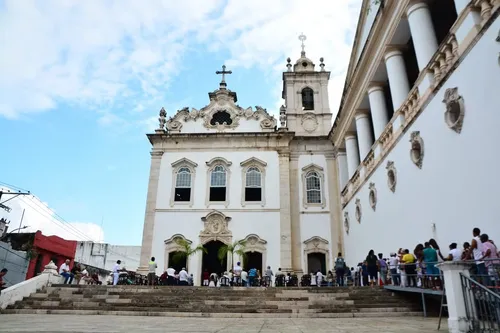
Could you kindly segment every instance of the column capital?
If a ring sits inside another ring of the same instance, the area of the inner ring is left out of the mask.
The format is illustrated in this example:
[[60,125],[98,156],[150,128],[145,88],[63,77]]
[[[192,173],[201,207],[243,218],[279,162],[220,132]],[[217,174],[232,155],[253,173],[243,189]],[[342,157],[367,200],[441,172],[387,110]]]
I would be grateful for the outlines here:
[[355,111],[355,118],[356,120],[365,118],[369,117],[370,113],[370,110],[368,109],[359,109]]
[[152,158],[161,158],[164,153],[164,151],[162,150],[152,150],[150,153]]
[[367,91],[369,95],[370,94],[373,92],[378,91],[383,91],[386,84],[383,82],[373,81],[369,83]]
[[426,8],[428,8],[428,4],[423,0],[411,0],[409,5],[408,5],[406,13],[408,17],[414,12],[419,9]]
[[357,135],[356,131],[347,131],[345,134],[345,140],[352,139],[357,139]]
[[338,148],[337,152],[337,156],[345,156],[347,155],[346,150],[345,148]]
[[394,56],[403,56],[403,51],[404,47],[403,46],[395,45],[388,45],[385,50],[384,55],[384,60],[386,61],[390,58]]

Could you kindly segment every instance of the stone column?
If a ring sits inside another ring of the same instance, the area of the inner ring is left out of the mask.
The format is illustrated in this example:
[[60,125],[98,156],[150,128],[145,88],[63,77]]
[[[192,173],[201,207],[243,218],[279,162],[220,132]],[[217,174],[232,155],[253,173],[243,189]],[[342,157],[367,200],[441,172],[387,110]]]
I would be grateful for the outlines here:
[[349,175],[347,157],[346,150],[344,149],[339,149],[337,155],[337,159],[339,179],[338,178],[340,190],[341,192],[345,187],[349,179]]
[[371,83],[368,88],[368,94],[372,119],[372,123],[374,131],[375,139],[376,140],[380,137],[386,126],[389,121],[387,106],[385,100],[384,89],[382,84],[378,83]]
[[345,141],[347,157],[348,177],[349,179],[353,176],[357,169],[360,163],[360,160],[358,146],[358,141],[355,132],[347,132],[345,136]]
[[283,272],[290,272],[292,269],[292,245],[291,221],[290,202],[291,204],[290,197],[290,151],[279,151],[280,193],[279,191],[280,199],[280,237],[281,235],[280,244],[280,265]]
[[371,130],[371,126],[369,116],[369,110],[357,110],[355,116],[356,124],[360,159],[363,160],[371,149],[372,143],[373,145]]
[[405,65],[402,52],[400,50],[391,47],[387,49],[384,56],[389,82],[390,88],[394,111],[398,110],[403,103],[406,99],[410,90],[410,88]]
[[291,204],[290,209],[291,219],[291,234],[292,244],[291,248],[292,260],[292,268],[294,273],[298,274],[302,274],[302,259],[301,255],[302,249],[300,231],[300,201],[299,194],[301,190],[301,180],[299,166],[299,154],[290,153],[290,190]]
[[142,274],[147,274],[148,270],[148,263],[152,254],[152,249],[156,203],[161,162],[163,151],[153,151],[151,153],[151,162],[149,180],[147,196],[145,216],[143,231],[143,236],[141,250],[140,264],[137,271]]
[[429,8],[425,1],[421,0],[413,0],[408,7],[407,12],[408,20],[412,37],[419,69],[421,71],[425,68],[430,60],[438,49],[438,44],[433,25]]
[[460,274],[462,274],[467,277],[470,276],[469,271],[470,265],[459,262],[451,262],[447,261],[437,265],[443,273],[444,282],[446,293],[449,317],[448,318],[448,324],[449,332],[454,333],[464,333],[468,332],[468,324],[466,320],[467,316],[466,307],[464,299],[464,295],[462,289],[462,284]]

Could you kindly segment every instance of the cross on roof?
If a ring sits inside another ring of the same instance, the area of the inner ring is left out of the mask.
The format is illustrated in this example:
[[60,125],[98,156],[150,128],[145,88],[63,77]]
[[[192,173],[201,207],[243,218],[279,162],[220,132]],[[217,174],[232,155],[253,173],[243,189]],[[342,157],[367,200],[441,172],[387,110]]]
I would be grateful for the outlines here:
[[225,78],[225,74],[232,74],[232,70],[226,71],[226,66],[224,65],[222,65],[222,71],[216,71],[217,76],[218,75],[222,74],[221,87],[222,85],[224,86],[226,85]]

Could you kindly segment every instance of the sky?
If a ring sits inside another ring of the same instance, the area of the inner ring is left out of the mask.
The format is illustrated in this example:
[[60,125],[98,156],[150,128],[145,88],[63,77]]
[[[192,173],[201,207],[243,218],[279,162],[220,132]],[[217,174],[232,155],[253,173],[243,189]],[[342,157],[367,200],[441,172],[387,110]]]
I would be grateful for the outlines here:
[[[228,88],[238,93],[239,104],[243,107],[259,105],[277,116],[281,104],[282,72],[286,70],[286,58],[290,56],[293,62],[300,57],[299,34],[304,33],[307,56],[317,64],[321,56],[331,74],[329,91],[332,113],[338,110],[361,4],[361,0],[311,0],[307,2],[296,0],[197,0],[183,1],[161,0],[0,0],[0,126],[4,159],[0,166],[0,185],[5,189],[30,191],[33,195],[17,197],[9,201],[11,213],[0,209],[0,216],[12,221],[10,230],[17,229],[24,209],[23,232],[40,230],[45,234],[54,234],[69,239],[103,241],[113,244],[141,245],[150,158],[150,145],[145,135],[156,129],[159,110],[164,107],[170,117],[185,105],[199,109],[208,104],[208,92],[217,89],[221,78],[214,74],[224,64],[234,73],[226,77]],[[0,202],[12,197],[4,194]]]

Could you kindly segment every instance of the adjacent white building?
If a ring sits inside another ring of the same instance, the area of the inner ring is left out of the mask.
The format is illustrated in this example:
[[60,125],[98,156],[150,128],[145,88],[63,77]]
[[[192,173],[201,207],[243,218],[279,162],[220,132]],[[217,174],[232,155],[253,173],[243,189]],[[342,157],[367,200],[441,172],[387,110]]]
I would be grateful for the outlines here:
[[[370,249],[387,254],[401,247],[410,248],[433,237],[445,248],[451,241],[459,243],[470,240],[472,228],[477,226],[494,238],[500,237],[500,225],[496,220],[495,200],[500,197],[500,179],[493,170],[500,160],[494,146],[499,138],[500,108],[497,95],[500,91],[500,23],[498,19],[500,0],[431,0],[427,1],[387,0],[378,5],[370,0],[364,0],[339,112],[333,124],[327,88],[330,75],[320,57],[318,66],[307,57],[303,47],[301,57],[294,63],[288,58],[283,78],[283,100],[279,122],[263,108],[243,108],[237,105],[237,94],[226,87],[224,66],[220,88],[209,94],[209,104],[201,109],[184,108],[167,120],[165,110],[160,111],[159,128],[148,137],[152,145],[150,174],[139,271],[146,272],[149,258],[155,255],[160,269],[186,265],[198,284],[203,270],[220,271],[228,269],[230,264],[217,258],[218,249],[225,244],[246,239],[246,269],[251,266],[261,270],[268,266],[298,273],[332,269],[334,258],[340,250],[351,265],[363,260]],[[185,262],[173,262],[173,254],[180,249],[178,239],[183,239],[193,246],[204,245],[208,253],[196,253]]]
[[130,271],[135,271],[139,266],[139,260],[141,251],[141,247],[139,246],[113,245],[105,243],[98,243],[90,241],[78,241],[77,244],[75,256],[75,261],[87,265],[109,271],[111,271],[118,260],[122,261],[120,265]]

